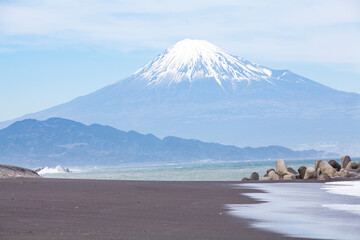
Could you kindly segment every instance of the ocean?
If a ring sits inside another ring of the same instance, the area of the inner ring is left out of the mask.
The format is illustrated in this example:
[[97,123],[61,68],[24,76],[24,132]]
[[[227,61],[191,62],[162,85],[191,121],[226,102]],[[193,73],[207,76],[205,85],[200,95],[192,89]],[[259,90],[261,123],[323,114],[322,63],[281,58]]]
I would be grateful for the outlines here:
[[[81,167],[61,166],[65,168],[69,168],[70,172],[64,172],[59,168],[47,168],[40,172],[40,176],[51,178],[89,179],[120,180],[143,180],[166,181],[238,181],[245,177],[250,177],[252,172],[258,172],[261,178],[265,174],[268,169],[275,168],[275,160],[253,161],[225,162],[216,162],[209,160],[187,163],[162,163],[152,164],[148,163],[134,164],[126,164],[110,167],[99,166],[93,167]],[[286,160],[287,167],[291,167],[296,171],[301,166],[314,166],[316,160]],[[360,161],[360,158],[358,158],[353,161]]]
[[[360,219],[360,181],[346,181],[342,182],[314,183],[302,183],[294,182],[273,184],[269,183],[255,183],[231,184],[235,188],[246,188],[262,190],[258,192],[245,194],[261,202],[257,204],[224,204],[224,208],[228,209],[226,214],[236,217],[249,219],[252,227],[274,232],[291,237],[318,239],[334,239],[338,240],[357,239],[360,234],[358,226]],[[275,168],[276,161],[272,160],[262,161],[216,162],[207,160],[192,163],[132,164],[110,167],[69,167],[72,172],[61,172],[65,169],[60,167],[43,169],[41,176],[52,178],[123,180],[186,181],[238,181],[245,177],[249,177],[254,170],[259,173],[260,177],[264,175],[267,169]],[[314,166],[316,160],[287,160],[286,165],[296,170],[301,166]],[[360,158],[352,158],[353,161],[359,162]]]

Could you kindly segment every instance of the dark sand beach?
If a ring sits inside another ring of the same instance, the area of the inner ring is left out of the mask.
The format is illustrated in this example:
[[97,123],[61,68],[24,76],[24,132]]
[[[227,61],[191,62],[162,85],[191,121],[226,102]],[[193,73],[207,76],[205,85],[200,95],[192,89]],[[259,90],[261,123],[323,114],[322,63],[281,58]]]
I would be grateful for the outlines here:
[[165,182],[131,181],[79,180],[51,179],[39,179],[17,178],[17,179],[0,179],[0,239],[4,240],[9,239],[111,239],[255,239],[290,239],[280,235],[250,228],[248,220],[230,216],[225,208],[224,204],[256,203],[255,201],[240,194],[257,190],[234,189],[231,182]]

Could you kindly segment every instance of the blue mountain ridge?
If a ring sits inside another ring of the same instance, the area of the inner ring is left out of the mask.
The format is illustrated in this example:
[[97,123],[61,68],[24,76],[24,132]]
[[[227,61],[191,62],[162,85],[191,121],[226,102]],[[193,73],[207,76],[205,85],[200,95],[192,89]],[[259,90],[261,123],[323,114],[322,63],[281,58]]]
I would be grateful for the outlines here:
[[16,122],[4,129],[0,130],[0,163],[28,167],[55,166],[59,164],[67,166],[113,166],[125,163],[137,163],[154,162],[158,163],[179,162],[183,163],[208,159],[219,161],[231,161],[252,160],[284,158],[289,159],[298,159],[326,157],[325,152],[312,150],[302,151],[296,151],[280,146],[273,146],[253,148],[249,147],[241,148],[213,143],[208,143],[192,139],[185,139],[171,136],[160,139],[151,134],[143,135],[134,131],[124,132],[109,126],[94,124],[88,126],[78,122],[60,118],[51,118],[44,121],[29,119]]

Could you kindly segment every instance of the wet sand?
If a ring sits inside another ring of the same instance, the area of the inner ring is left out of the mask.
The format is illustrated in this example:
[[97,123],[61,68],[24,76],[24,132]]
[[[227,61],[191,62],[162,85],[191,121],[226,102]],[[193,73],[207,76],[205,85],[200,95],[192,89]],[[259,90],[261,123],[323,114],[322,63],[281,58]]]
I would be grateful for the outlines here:
[[57,179],[32,179],[18,178],[16,179],[0,179],[0,239],[34,239],[38,240],[65,239],[150,239],[158,240],[195,239],[291,239],[277,234],[250,228],[249,221],[229,215],[224,204],[242,204],[257,203],[240,193],[253,192],[257,190],[239,189],[233,188],[232,182],[173,182],[133,181],[81,180]]

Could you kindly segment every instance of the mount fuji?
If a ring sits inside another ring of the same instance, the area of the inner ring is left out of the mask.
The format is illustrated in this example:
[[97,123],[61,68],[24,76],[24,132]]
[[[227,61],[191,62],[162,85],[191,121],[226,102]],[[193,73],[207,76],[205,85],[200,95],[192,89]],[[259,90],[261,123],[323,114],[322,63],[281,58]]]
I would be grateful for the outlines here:
[[31,118],[43,120],[53,117],[67,118],[87,124],[97,123],[109,125],[124,130],[134,130],[144,133],[151,133],[161,137],[172,135],[241,146],[281,145],[297,149],[310,148],[342,153],[360,154],[360,95],[336,90],[296,74],[288,70],[274,70],[233,55],[204,40],[192,40],[186,39],[175,44],[130,76],[104,88],[66,103],[35,113],[29,114],[17,119],[3,123],[3,128],[16,120]]

